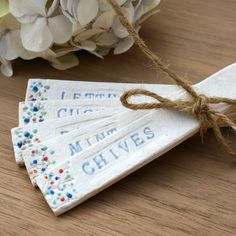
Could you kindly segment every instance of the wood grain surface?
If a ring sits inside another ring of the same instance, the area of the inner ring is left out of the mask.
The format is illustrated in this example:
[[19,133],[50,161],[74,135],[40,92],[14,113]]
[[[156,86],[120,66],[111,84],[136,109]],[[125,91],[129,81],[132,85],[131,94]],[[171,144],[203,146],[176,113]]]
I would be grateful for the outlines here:
[[[135,47],[127,53],[119,56],[108,55],[103,61],[86,53],[78,53],[81,62],[79,67],[63,72],[57,71],[41,60],[36,60],[29,62],[18,60],[14,64],[15,74],[13,78],[5,78],[0,74],[0,225],[0,235],[133,235],[225,235],[236,235],[236,163],[224,154],[216,143],[215,139],[210,131],[206,134],[204,145],[197,135],[160,158],[62,216],[58,218],[54,216],[38,190],[33,189],[24,168],[17,167],[14,160],[10,134],[10,128],[17,126],[18,102],[24,100],[27,79],[31,77],[94,81],[102,81],[168,83],[172,82],[161,73],[150,68],[148,60],[140,53],[139,48]],[[218,70],[236,61],[236,0],[163,0],[160,6],[161,12],[147,21],[141,31],[141,35],[158,55],[168,64],[181,75],[186,77],[194,83],[202,80]],[[226,129],[224,133],[235,143],[236,137]]]

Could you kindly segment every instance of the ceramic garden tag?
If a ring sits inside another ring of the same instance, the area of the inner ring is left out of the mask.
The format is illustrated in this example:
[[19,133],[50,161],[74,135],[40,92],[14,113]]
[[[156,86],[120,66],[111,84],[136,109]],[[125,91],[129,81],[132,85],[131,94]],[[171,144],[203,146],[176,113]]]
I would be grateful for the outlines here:
[[[28,101],[19,103],[19,126],[22,126],[34,123],[47,121],[52,119],[66,117],[75,115],[77,116],[82,114],[95,112],[107,109],[117,109],[117,108],[121,109],[126,110],[121,104],[118,98],[110,100],[111,99],[97,99],[93,98],[93,99],[69,100],[60,100],[38,101]],[[161,86],[163,89],[160,94],[167,95],[169,90],[175,91],[175,92],[180,90],[177,86],[171,86],[167,85],[168,88],[172,88],[165,90],[165,86]],[[133,99],[133,101],[137,102],[141,99],[138,97]],[[142,101],[150,101],[150,98],[143,98]]]
[[[56,215],[60,215],[94,195],[134,171],[161,155],[182,142],[194,134],[198,132],[200,125],[199,121],[189,115],[175,111],[164,109],[160,109],[151,112],[147,112],[147,114],[133,123],[128,125],[110,137],[107,138],[90,148],[57,165],[36,178],[36,181],[51,208]],[[208,96],[215,96],[236,99],[236,63],[222,70],[195,86],[194,89],[199,93]],[[185,93],[175,94],[170,98],[174,100],[179,99],[190,99],[188,95]],[[222,112],[228,109],[229,105],[223,104],[214,105],[214,109]]]
[[[20,112],[19,119],[22,126],[12,129],[12,137],[15,156],[17,164],[23,165],[24,163],[22,155],[22,150],[26,150],[29,146],[30,148],[34,143],[38,143],[43,140],[45,141],[57,135],[57,132],[54,132],[54,130],[58,130],[62,133],[68,132],[75,128],[79,127],[84,124],[84,119],[87,122],[95,122],[95,120],[99,120],[109,116],[111,116],[123,109],[123,107],[117,108],[117,103],[120,106],[119,98],[111,100],[105,99],[99,102],[95,99],[76,101],[73,100],[73,104],[70,100],[58,101],[36,101],[32,102],[20,103],[19,108]],[[98,111],[94,113],[88,112],[75,117],[70,117],[71,114],[77,113],[75,108],[76,106],[77,103],[77,108],[85,107],[92,104],[99,105],[103,104],[105,106],[100,108],[102,109],[110,107],[112,110],[108,111]],[[175,92],[179,91],[178,86],[174,85],[155,85],[157,90],[160,90],[160,94],[165,95],[173,94]],[[58,119],[53,119],[53,117],[58,117],[58,112],[60,117],[65,117]],[[50,115],[48,115],[47,111],[50,111]],[[169,91],[173,91],[170,94]],[[53,106],[54,103],[57,106]],[[115,109],[112,109],[114,105]],[[47,118],[45,121],[45,116]],[[37,122],[40,120],[39,124]]]
[[35,185],[35,178],[54,166],[63,161],[69,159],[75,155],[82,152],[90,147],[95,144],[114,134],[122,128],[128,124],[130,124],[139,118],[143,116],[146,112],[142,111],[134,112],[127,111],[125,112],[121,112],[118,114],[104,120],[76,130],[70,132],[62,136],[58,136],[54,138],[39,144],[34,145],[22,153],[27,171],[31,180],[32,184]]
[[90,99],[92,100],[82,100],[78,101],[72,100],[61,100],[45,101],[23,102],[19,103],[19,126],[22,126],[34,123],[47,121],[53,119],[71,116],[75,115],[78,116],[85,114],[91,113],[111,108],[117,108],[120,104],[119,100],[115,100],[111,101],[106,99],[100,100]]
[[[22,165],[24,164],[22,153],[22,151],[26,150],[34,145],[50,139],[67,133],[75,129],[79,129],[88,125],[93,124],[101,120],[103,120],[111,116],[111,112],[102,111],[89,114],[83,114],[78,117],[76,116],[66,117],[58,119],[54,119],[49,121],[44,121],[46,122],[32,124],[21,127],[12,128],[11,132],[14,151],[17,164]],[[119,110],[116,111],[119,112]]]
[[112,100],[115,99],[119,99],[119,98],[123,91],[128,90],[134,88],[141,88],[150,90],[155,92],[160,93],[165,90],[166,95],[176,91],[177,86],[173,85],[147,84],[125,83],[96,82],[71,81],[55,80],[33,79],[28,80],[28,84],[25,101],[46,100],[74,99],[104,99],[104,98]]

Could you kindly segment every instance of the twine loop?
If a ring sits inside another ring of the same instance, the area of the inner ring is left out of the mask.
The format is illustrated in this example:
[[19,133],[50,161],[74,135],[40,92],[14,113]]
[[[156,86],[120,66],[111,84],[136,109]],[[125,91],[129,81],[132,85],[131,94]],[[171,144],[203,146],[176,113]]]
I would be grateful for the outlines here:
[[[165,73],[176,82],[176,84],[184,89],[192,98],[188,101],[184,101],[180,100],[174,101],[170,100],[150,91],[142,89],[132,89],[123,93],[123,94],[120,98],[122,105],[129,109],[136,110],[145,110],[165,108],[169,109],[173,109],[178,111],[187,113],[193,116],[199,120],[200,124],[200,132],[202,139],[204,133],[208,128],[212,128],[219,143],[225,148],[226,152],[233,156],[235,158],[236,154],[227,141],[224,137],[222,133],[218,124],[218,120],[222,122],[226,125],[231,128],[236,132],[236,126],[232,120],[226,115],[213,109],[210,105],[215,104],[225,103],[229,105],[236,105],[236,100],[222,97],[208,97],[202,94],[198,94],[190,84],[183,78],[178,75],[173,71],[164,65],[158,56],[146,45],[145,41],[141,38],[132,25],[125,16],[122,11],[121,7],[117,4],[116,0],[107,0],[113,9],[116,13],[121,23],[127,31],[134,42],[141,50],[151,61],[154,65]],[[142,95],[154,98],[158,102],[146,103],[140,103],[138,104],[129,102],[129,98],[136,95]]]

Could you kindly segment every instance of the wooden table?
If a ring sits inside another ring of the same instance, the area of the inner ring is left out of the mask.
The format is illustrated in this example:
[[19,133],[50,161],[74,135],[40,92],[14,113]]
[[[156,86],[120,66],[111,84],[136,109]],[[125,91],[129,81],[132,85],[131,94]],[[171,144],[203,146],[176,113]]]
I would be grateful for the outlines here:
[[[171,82],[163,74],[150,68],[147,60],[140,52],[138,48],[135,47],[127,53],[119,56],[108,55],[104,61],[86,53],[79,53],[81,63],[79,67],[63,72],[54,70],[45,61],[37,60],[30,62],[16,61],[14,66],[15,74],[13,78],[5,78],[0,75],[0,195],[0,235],[129,235],[228,235],[236,235],[236,164],[221,151],[214,138],[212,132],[206,133],[204,145],[198,135],[194,137],[155,161],[69,212],[58,218],[53,215],[39,191],[32,188],[25,170],[16,166],[13,155],[10,133],[11,128],[17,126],[18,102],[23,100],[28,78],[33,77],[77,80],[100,81],[167,83]],[[230,0],[163,0],[160,6],[161,12],[146,22],[143,27],[141,34],[154,51],[161,55],[162,59],[181,75],[186,76],[194,83],[202,80],[218,70],[236,61],[236,0]],[[236,140],[235,135],[231,134],[229,139]],[[224,134],[230,133],[226,129]]]

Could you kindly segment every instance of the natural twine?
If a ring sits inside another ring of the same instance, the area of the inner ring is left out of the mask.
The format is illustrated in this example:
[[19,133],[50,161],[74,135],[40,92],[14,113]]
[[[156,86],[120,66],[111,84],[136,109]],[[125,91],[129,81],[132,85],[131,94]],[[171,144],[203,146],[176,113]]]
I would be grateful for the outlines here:
[[[236,105],[236,100],[222,97],[208,97],[202,94],[198,94],[189,83],[163,64],[158,56],[150,50],[143,39],[142,39],[129,22],[123,13],[121,7],[117,4],[116,0],[107,0],[114,10],[118,16],[121,23],[126,29],[131,37],[132,37],[135,43],[141,50],[152,62],[155,66],[163,71],[188,93],[192,97],[192,101],[182,101],[180,100],[172,101],[157,94],[143,89],[132,89],[128,91],[124,92],[120,99],[122,104],[127,108],[134,110],[146,110],[164,108],[172,109],[190,114],[197,118],[200,122],[200,133],[202,137],[204,133],[208,128],[212,128],[219,143],[225,148],[226,152],[233,156],[235,158],[236,154],[222,134],[219,126],[217,122],[219,120],[236,131],[236,126],[232,120],[228,118],[228,116],[211,108],[210,104],[226,103],[230,105]],[[145,103],[133,104],[128,101],[129,98],[135,95],[142,95],[154,98],[159,102],[153,103]]]

